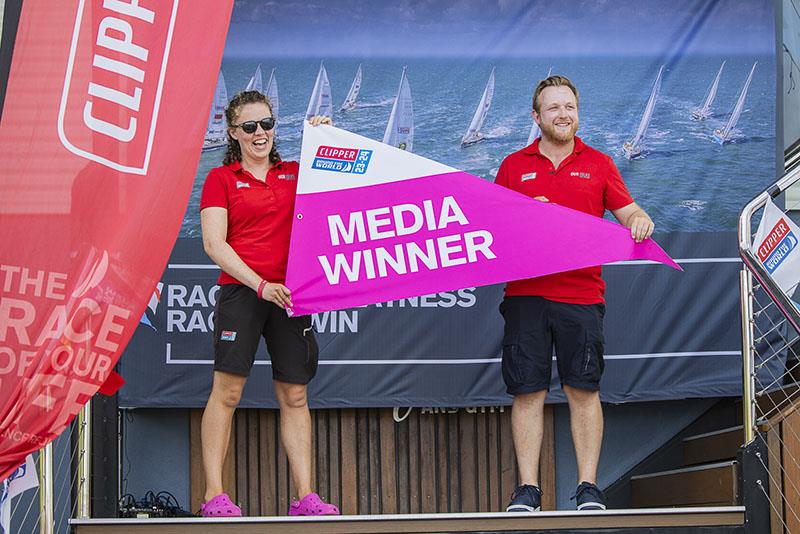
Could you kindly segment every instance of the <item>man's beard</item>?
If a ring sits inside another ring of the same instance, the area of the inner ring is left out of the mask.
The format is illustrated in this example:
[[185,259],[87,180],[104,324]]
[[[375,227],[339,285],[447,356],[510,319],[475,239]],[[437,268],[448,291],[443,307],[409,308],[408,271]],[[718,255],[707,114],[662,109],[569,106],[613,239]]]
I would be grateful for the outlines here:
[[560,144],[571,142],[573,140],[579,125],[578,121],[573,121],[568,131],[564,132],[557,129],[553,123],[543,123],[539,125],[542,133],[542,137],[546,137],[548,141]]

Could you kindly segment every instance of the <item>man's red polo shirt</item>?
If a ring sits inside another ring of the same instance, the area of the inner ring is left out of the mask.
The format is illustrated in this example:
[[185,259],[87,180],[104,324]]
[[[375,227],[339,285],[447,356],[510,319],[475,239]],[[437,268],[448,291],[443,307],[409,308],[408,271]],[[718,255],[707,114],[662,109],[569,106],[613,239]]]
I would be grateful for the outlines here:
[[[590,147],[576,137],[573,152],[555,169],[551,161],[539,151],[539,138],[527,147],[508,156],[502,163],[497,174],[495,183],[532,197],[544,196],[551,202],[603,218],[605,210],[615,210],[631,204],[633,200],[624,183],[616,166],[610,157]],[[506,296],[540,296],[553,301],[580,304],[592,304],[604,302],[605,284],[601,276],[601,267],[598,266],[534,278],[510,282],[506,286]]]
[[[227,209],[228,222],[227,242],[245,263],[264,279],[274,283],[284,283],[287,263],[299,165],[294,161],[276,163],[268,172],[265,182],[257,180],[237,162],[212,169],[205,180],[200,203],[200,210],[210,207],[219,207]],[[218,280],[219,284],[242,284],[237,280],[223,271]]]

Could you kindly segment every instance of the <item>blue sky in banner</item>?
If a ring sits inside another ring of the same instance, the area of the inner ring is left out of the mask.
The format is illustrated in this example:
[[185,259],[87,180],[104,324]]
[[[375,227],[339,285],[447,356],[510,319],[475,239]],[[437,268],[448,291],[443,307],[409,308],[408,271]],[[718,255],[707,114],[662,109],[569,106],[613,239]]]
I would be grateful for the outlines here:
[[389,56],[460,57],[491,56],[509,57],[564,56],[632,56],[672,54],[769,54],[774,50],[772,1],[729,1],[649,0],[633,2],[612,0],[493,0],[462,0],[444,3],[436,0],[384,2],[356,0],[333,0],[322,2],[263,2],[259,0],[236,0],[226,51],[227,56],[258,56],[266,46],[273,57],[296,57],[315,56],[324,50],[327,57],[385,57]]

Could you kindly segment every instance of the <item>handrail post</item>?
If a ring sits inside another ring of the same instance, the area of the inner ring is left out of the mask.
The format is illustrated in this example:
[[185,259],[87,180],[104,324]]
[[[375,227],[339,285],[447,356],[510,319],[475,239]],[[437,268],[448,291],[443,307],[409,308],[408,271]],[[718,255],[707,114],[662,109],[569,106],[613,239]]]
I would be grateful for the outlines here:
[[54,510],[53,449],[53,443],[51,442],[41,449],[39,458],[40,486],[40,515],[39,520],[40,534],[53,534],[54,520]]
[[752,282],[752,274],[745,266],[740,273],[741,318],[742,338],[742,367],[743,389],[743,415],[745,446],[755,439],[756,418],[755,413],[755,383],[753,321]]
[[77,422],[79,430],[79,455],[77,481],[78,479],[77,508],[77,518],[82,519],[86,519],[90,517],[90,506],[91,496],[90,492],[91,470],[91,401],[86,403],[81,411],[79,412]]

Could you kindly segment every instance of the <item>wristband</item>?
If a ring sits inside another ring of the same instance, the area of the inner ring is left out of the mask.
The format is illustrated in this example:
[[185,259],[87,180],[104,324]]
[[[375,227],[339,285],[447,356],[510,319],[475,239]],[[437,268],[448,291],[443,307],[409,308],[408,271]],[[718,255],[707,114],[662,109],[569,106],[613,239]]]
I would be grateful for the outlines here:
[[259,299],[263,298],[262,295],[263,288],[269,283],[264,279],[262,279],[259,284],[257,288],[257,295]]

